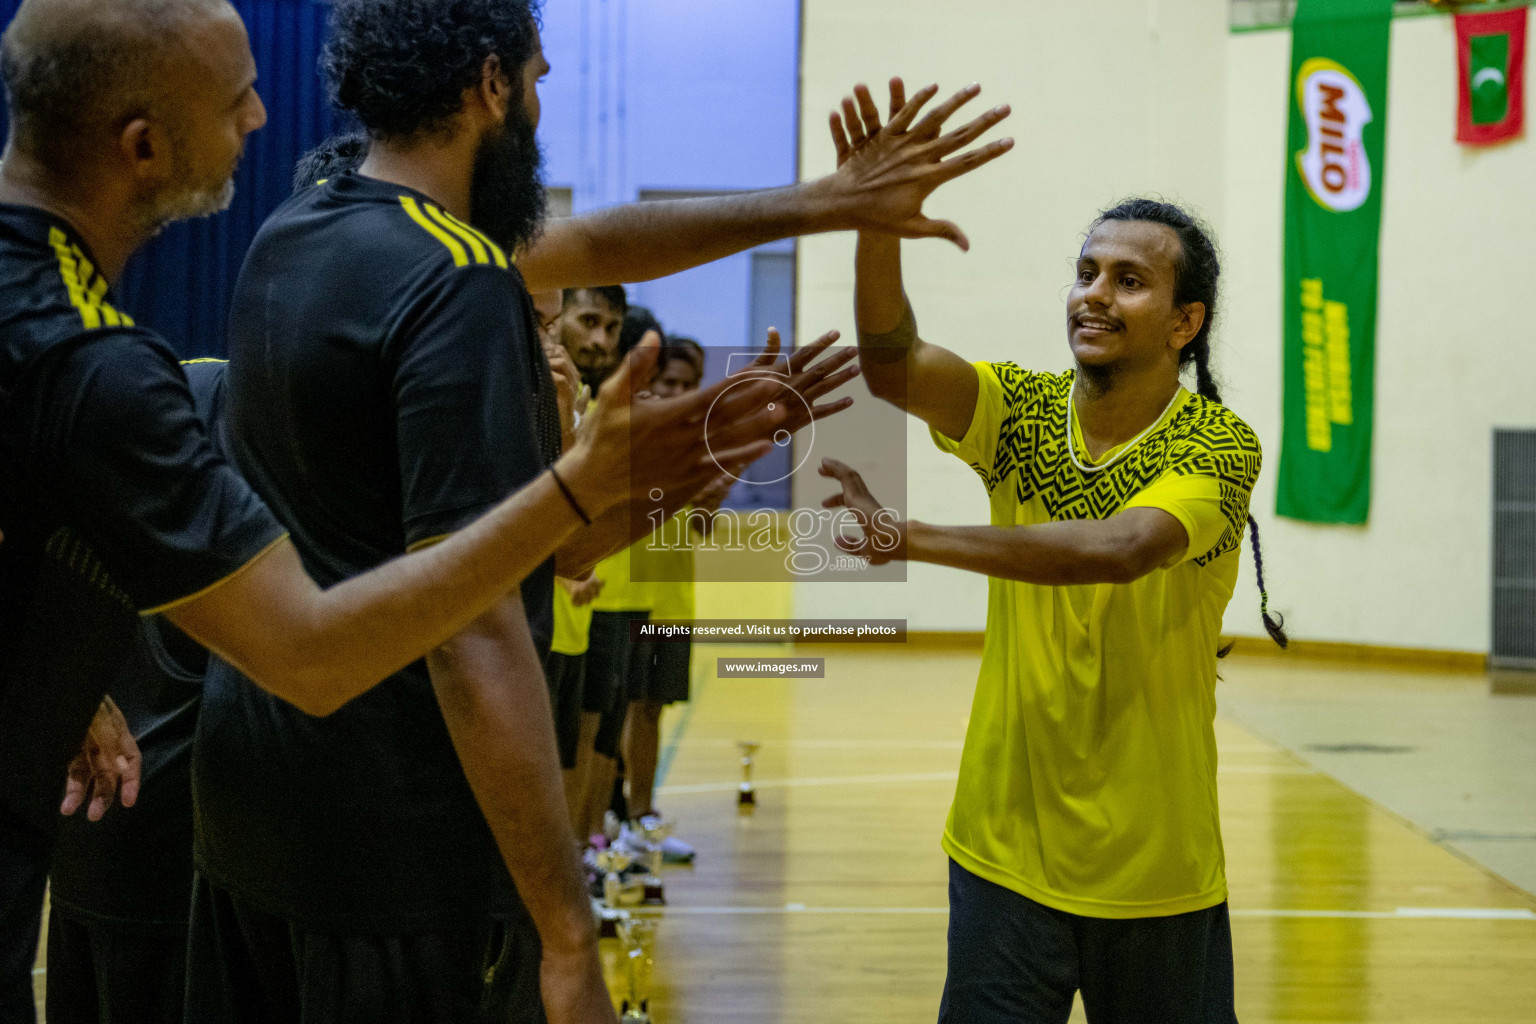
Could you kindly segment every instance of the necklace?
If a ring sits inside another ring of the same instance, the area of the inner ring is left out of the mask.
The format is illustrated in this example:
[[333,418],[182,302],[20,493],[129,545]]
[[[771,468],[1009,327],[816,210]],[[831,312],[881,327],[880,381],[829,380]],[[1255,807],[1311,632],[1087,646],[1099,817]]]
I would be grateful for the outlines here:
[[1148,427],[1122,446],[1117,454],[1104,463],[1096,465],[1086,465],[1079,459],[1075,446],[1076,422],[1074,402],[1075,384],[1069,392],[1067,410],[1068,414],[1067,437],[1069,456],[1074,466],[1083,474],[1094,474],[1109,468],[1125,457],[1145,437],[1159,427],[1182,392],[1182,387],[1178,388],[1161,413]]

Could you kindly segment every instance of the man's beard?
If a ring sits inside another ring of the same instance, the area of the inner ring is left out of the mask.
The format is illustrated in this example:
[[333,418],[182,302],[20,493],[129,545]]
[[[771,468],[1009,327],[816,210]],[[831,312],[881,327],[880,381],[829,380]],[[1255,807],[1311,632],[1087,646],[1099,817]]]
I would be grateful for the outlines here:
[[212,216],[229,209],[235,195],[234,178],[238,163],[216,183],[187,184],[192,175],[186,162],[184,145],[178,140],[174,140],[174,171],[171,183],[141,202],[137,219],[140,233],[147,237],[156,235],[171,223],[181,220]]
[[509,252],[523,248],[537,238],[543,227],[546,199],[543,179],[543,154],[530,119],[520,104],[512,108],[500,130],[482,140],[475,158],[471,197],[471,224]]
[[1083,385],[1085,394],[1089,397],[1096,398],[1104,396],[1113,390],[1119,375],[1119,368],[1116,364],[1102,365],[1090,365],[1077,363],[1079,378]]
[[595,396],[616,365],[612,362],[605,361],[602,365],[589,367],[577,366],[578,374],[582,381]]

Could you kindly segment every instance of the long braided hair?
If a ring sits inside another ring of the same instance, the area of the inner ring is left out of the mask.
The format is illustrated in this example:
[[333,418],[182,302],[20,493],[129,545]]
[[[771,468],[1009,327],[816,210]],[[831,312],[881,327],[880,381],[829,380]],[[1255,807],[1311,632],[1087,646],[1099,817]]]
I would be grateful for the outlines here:
[[[1193,363],[1198,394],[1209,401],[1223,405],[1218,385],[1210,368],[1210,339],[1216,315],[1220,269],[1219,257],[1208,229],[1192,215],[1176,205],[1147,198],[1131,198],[1103,211],[1095,221],[1093,227],[1108,221],[1138,221],[1162,224],[1175,232],[1181,242],[1181,253],[1175,265],[1175,302],[1180,305],[1199,302],[1205,306],[1205,317],[1197,336],[1180,351],[1180,367]],[[1248,521],[1261,604],[1261,615],[1267,633],[1280,648],[1287,648],[1289,640],[1283,626],[1283,616],[1269,612],[1258,521],[1250,514]],[[1230,643],[1218,653],[1223,657],[1232,649]]]

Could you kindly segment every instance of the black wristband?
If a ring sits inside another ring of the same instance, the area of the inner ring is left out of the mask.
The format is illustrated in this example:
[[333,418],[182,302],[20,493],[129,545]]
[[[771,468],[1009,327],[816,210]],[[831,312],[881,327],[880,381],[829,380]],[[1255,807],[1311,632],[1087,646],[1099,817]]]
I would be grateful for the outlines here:
[[592,520],[585,511],[577,500],[574,495],[553,466],[550,466],[549,472],[556,484],[580,519],[588,526],[592,525]]

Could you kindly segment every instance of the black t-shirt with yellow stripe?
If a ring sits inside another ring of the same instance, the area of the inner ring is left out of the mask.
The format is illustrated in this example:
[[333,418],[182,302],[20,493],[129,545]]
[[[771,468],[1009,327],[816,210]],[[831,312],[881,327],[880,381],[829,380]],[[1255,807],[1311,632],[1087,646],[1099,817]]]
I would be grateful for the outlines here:
[[137,629],[134,613],[160,609],[217,585],[282,537],[282,527],[210,443],[175,355],[163,341],[119,309],[85,242],[65,220],[33,207],[0,204],[0,527],[6,538],[0,545],[0,803],[45,832],[55,828],[64,765],[78,748],[94,708],[132,649]]
[[[54,911],[81,923],[131,934],[185,935],[193,886],[191,772],[192,746],[208,657],[208,652],[158,615],[141,618],[135,652],[109,689],[139,745],[142,757],[140,794],[135,807],[111,806],[101,820],[93,822],[80,812],[61,823],[49,879],[49,897]],[[223,385],[227,362],[215,359],[195,359],[181,363],[200,418],[221,455]]]
[[[231,318],[226,435],[237,467],[286,524],[308,569],[325,587],[461,528],[542,472],[560,448],[552,382],[533,328],[531,300],[506,252],[417,192],[348,173],[305,190],[278,209],[259,232],[239,278]],[[459,924],[511,905],[511,881],[459,765],[423,662],[405,669],[326,719],[315,719],[260,690],[216,658],[210,671],[194,756],[198,864],[213,880],[303,927],[335,933],[370,934]],[[522,594],[541,655],[550,645],[552,561],[524,582]]]

